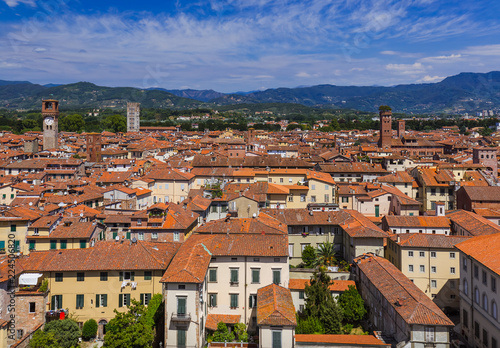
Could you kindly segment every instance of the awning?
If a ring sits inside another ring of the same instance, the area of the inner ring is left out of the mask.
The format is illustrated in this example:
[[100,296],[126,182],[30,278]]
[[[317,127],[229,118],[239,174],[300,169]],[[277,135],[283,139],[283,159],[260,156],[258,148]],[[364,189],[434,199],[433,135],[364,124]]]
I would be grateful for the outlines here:
[[40,277],[44,275],[43,274],[37,273],[24,273],[20,275],[19,280],[19,285],[37,285],[39,276]]

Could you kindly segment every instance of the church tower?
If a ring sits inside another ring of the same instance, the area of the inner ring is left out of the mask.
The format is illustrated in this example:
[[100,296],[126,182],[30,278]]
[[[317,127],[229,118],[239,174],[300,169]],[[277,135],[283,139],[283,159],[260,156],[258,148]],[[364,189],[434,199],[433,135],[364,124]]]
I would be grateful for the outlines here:
[[378,144],[379,147],[384,148],[391,147],[392,131],[392,109],[388,106],[380,106],[379,110],[380,126],[380,136]]
[[58,107],[59,101],[51,99],[46,100],[42,100],[42,106],[43,128],[43,150],[53,150],[58,148],[58,121],[59,111]]

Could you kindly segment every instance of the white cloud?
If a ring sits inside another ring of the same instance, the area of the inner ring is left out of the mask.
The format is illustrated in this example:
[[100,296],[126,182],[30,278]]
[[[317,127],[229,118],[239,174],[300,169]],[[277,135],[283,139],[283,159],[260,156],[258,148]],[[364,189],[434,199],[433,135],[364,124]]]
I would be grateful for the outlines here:
[[25,4],[33,7],[37,7],[36,6],[35,0],[4,0],[4,1],[10,8],[15,7],[20,4]]
[[396,72],[402,74],[415,74],[424,72],[425,70],[429,68],[429,67],[424,66],[423,64],[419,62],[415,62],[414,64],[388,64],[384,67],[388,70]]
[[486,56],[500,56],[500,44],[493,44],[493,45],[471,46],[466,48],[463,52],[465,54],[471,55]]
[[432,83],[439,82],[446,78],[447,77],[439,76],[431,76],[427,75],[422,78],[418,80],[417,81],[417,82],[422,83]]
[[427,57],[420,59],[420,61],[431,62],[448,62],[452,60],[456,60],[460,58],[462,58],[462,54],[452,54],[450,55],[444,55],[431,57]]
[[300,72],[294,75],[297,77],[306,78],[308,78],[312,76],[309,73],[305,72]]

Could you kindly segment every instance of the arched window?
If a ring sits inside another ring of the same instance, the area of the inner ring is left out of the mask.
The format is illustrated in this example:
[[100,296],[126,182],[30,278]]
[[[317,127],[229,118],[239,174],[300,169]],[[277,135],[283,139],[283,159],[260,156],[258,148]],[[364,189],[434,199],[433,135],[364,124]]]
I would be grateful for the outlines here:
[[465,295],[468,295],[468,284],[467,279],[464,278],[463,281],[463,291]]
[[496,302],[493,300],[492,299],[491,310],[493,318],[496,318],[494,319],[498,320],[498,310]]
[[480,304],[480,297],[478,288],[476,287],[474,291],[474,301],[478,304]]
[[482,305],[484,310],[487,311],[488,311],[488,299],[486,294],[484,292],[482,298],[483,299],[483,303]]

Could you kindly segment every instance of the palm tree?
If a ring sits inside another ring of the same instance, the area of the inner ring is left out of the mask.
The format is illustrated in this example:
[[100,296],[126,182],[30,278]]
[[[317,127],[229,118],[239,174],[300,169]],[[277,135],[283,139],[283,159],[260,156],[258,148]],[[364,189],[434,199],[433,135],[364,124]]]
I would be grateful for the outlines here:
[[321,244],[317,247],[316,254],[316,265],[329,267],[327,266],[333,266],[337,264],[336,253],[335,247],[333,243],[329,242],[325,242]]

